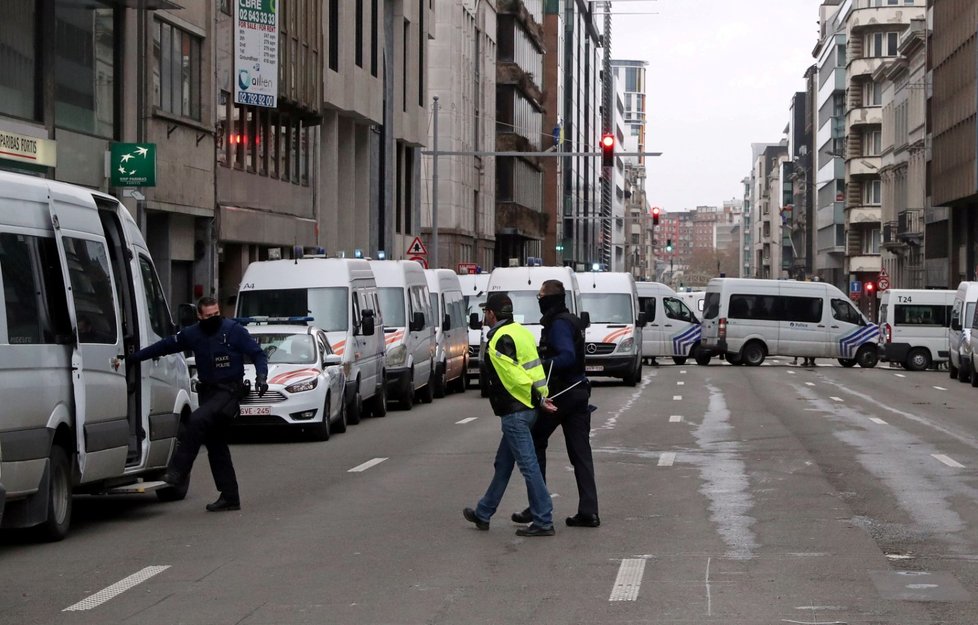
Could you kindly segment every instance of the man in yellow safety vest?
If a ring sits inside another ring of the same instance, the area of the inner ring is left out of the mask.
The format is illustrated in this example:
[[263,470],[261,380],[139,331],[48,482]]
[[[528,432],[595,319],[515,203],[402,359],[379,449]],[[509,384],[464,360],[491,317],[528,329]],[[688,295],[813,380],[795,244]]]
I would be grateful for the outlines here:
[[537,407],[548,412],[555,411],[554,404],[547,399],[547,380],[537,351],[535,339],[528,330],[513,320],[513,303],[506,293],[492,293],[485,304],[485,324],[491,327],[487,336],[486,353],[482,361],[491,406],[495,414],[501,418],[502,435],[494,462],[494,475],[486,492],[475,508],[464,508],[463,516],[481,530],[488,530],[490,517],[495,513],[507,486],[515,464],[519,467],[527,486],[532,523],[517,530],[516,535],[530,537],[554,535],[552,501],[538,464],[531,433],[531,429],[537,418]]

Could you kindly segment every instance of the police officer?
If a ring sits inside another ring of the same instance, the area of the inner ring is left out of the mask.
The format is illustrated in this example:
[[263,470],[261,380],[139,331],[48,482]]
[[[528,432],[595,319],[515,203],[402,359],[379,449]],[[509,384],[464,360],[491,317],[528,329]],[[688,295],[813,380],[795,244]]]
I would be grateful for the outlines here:
[[267,390],[267,356],[242,325],[222,317],[217,300],[211,297],[202,297],[197,304],[198,323],[130,355],[127,360],[134,363],[188,350],[194,352],[198,374],[199,407],[180,430],[174,455],[163,480],[173,486],[179,486],[187,480],[201,445],[206,445],[211,472],[220,495],[216,501],[205,506],[209,512],[240,510],[239,490],[227,440],[228,431],[231,421],[239,413],[239,402],[247,388],[244,383],[243,354],[250,355],[256,369],[255,388],[260,398]]
[[[565,303],[565,288],[559,280],[547,280],[541,286],[538,296],[542,327],[540,355],[548,375],[549,395],[556,406],[556,413],[541,415],[532,430],[537,458],[541,471],[546,479],[546,452],[550,435],[560,426],[563,430],[568,456],[573,468],[579,496],[578,514],[565,518],[566,525],[573,527],[598,527],[600,523],[590,437],[592,407],[589,403],[591,386],[585,375],[584,324],[581,319],[569,312]],[[512,514],[512,520],[522,523],[528,514],[525,510]]]

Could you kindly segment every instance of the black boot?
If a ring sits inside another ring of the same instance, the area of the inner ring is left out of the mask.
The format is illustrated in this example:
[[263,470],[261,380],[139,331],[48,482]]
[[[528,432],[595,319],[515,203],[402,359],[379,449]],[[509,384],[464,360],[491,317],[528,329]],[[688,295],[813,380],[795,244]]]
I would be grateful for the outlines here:
[[230,511],[236,511],[240,510],[240,502],[237,498],[233,499],[228,499],[222,494],[215,502],[206,505],[206,510],[211,512]]

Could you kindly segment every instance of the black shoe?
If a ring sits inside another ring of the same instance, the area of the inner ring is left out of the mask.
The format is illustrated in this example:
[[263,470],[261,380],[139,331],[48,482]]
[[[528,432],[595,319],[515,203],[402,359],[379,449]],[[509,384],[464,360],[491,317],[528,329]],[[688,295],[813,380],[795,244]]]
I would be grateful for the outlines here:
[[162,481],[171,486],[177,487],[181,485],[183,481],[183,477],[177,473],[172,471],[168,471],[162,476]]
[[476,525],[476,528],[483,531],[488,531],[490,526],[489,521],[484,521],[478,518],[474,509],[468,507],[463,509],[463,515],[466,520]]
[[529,526],[522,528],[516,530],[516,535],[523,537],[536,537],[553,536],[555,535],[555,531],[553,527],[545,528],[538,526],[534,524],[530,524]]
[[222,494],[215,502],[206,505],[206,510],[211,512],[232,511],[236,511],[240,510],[240,502],[236,500],[227,500]]
[[533,518],[529,508],[522,511],[513,513],[511,516],[512,521],[516,523],[523,524],[527,524],[532,522]]
[[567,517],[565,521],[567,526],[572,527],[588,527],[595,528],[600,526],[600,520],[597,514],[585,515],[579,514],[569,517]]

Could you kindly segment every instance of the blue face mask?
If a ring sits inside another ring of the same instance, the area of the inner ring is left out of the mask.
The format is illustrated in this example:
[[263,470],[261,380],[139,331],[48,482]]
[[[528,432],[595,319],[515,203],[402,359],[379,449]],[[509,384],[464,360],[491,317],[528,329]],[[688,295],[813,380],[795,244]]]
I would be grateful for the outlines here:
[[216,333],[220,328],[223,320],[222,316],[219,315],[200,320],[199,324],[203,332],[210,335]]

